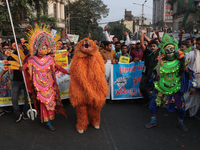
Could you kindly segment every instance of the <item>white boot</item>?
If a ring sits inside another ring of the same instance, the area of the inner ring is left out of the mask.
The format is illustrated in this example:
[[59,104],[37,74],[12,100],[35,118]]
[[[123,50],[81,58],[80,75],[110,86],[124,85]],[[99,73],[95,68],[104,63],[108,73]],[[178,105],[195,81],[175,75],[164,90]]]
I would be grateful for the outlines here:
[[95,129],[100,129],[100,128],[99,124],[98,126],[94,126]]
[[77,130],[79,134],[83,134],[84,132],[84,130]]

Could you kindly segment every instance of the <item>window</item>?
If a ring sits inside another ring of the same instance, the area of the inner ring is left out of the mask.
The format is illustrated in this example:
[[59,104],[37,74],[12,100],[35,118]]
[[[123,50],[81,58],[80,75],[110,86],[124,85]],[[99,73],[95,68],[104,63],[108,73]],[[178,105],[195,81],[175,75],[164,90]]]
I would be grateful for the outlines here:
[[43,10],[43,14],[48,14],[48,7],[47,5],[46,9]]
[[54,17],[57,18],[57,15],[56,4],[53,5],[54,11]]

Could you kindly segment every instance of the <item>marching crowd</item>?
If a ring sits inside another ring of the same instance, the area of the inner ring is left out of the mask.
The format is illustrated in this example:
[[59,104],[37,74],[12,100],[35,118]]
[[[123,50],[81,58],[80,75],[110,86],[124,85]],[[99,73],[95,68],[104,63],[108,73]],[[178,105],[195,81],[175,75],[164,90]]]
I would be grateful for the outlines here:
[[[155,32],[158,38],[151,37],[151,39],[146,36],[146,30],[141,28],[141,35],[140,40],[130,40],[128,33],[124,32],[125,37],[126,35],[126,41],[119,41],[117,37],[114,36],[111,41],[107,31],[108,27],[109,26],[105,26],[104,30],[106,41],[101,41],[93,40],[99,47],[99,51],[103,59],[105,64],[108,63],[116,64],[120,63],[120,57],[128,57],[128,63],[135,62],[144,61],[144,68],[142,74],[142,78],[140,84],[140,90],[143,96],[143,106],[150,106],[150,110],[158,108],[153,108],[150,98],[149,92],[147,91],[147,87],[149,87],[151,77],[154,69],[158,63],[159,50],[159,43],[162,43],[162,40],[160,36],[158,31]],[[20,70],[13,70],[12,95],[12,99],[13,109],[16,116],[16,122],[20,121],[22,117],[26,120],[28,117],[26,112],[29,109],[25,85],[23,81],[23,77]],[[199,57],[200,53],[200,38],[196,38],[192,37],[182,42],[183,34],[184,34],[183,30],[180,30],[179,37],[179,42],[178,46],[181,51],[185,53],[185,58],[190,61],[189,66],[197,75],[198,80],[200,70],[200,61]],[[187,93],[185,93],[185,105],[184,109],[189,111],[190,117],[196,118],[200,120],[200,118],[196,115],[199,109],[200,105],[200,93],[199,88],[193,89],[195,88],[190,87]],[[68,41],[61,41],[62,45],[58,48],[61,50],[66,49],[68,53],[67,54],[69,64],[73,59],[76,44],[72,42],[66,34]],[[7,57],[5,54],[5,50],[9,50],[16,54],[17,54],[15,50],[13,50],[12,45],[14,43],[14,39],[10,41],[6,40],[1,43],[0,52],[0,60],[11,60],[11,57]],[[10,96],[11,91],[3,87],[8,86],[3,84],[6,82],[5,75],[6,71],[2,71],[0,74],[1,85],[0,86],[1,91],[0,92],[1,96]],[[18,103],[19,95],[22,88],[25,96],[25,104],[21,115],[20,109]],[[187,127],[183,125],[183,119],[185,115],[183,112],[177,113],[182,115],[179,116],[179,125],[182,130],[187,131]],[[29,54],[27,48],[24,44],[19,38],[17,41],[19,46],[23,50],[25,55]],[[152,115],[151,122],[145,125],[146,128],[150,128],[157,125],[155,120],[155,115]],[[0,116],[7,112],[11,112],[11,107],[1,107],[0,112]],[[164,27],[166,34],[167,26]],[[155,114],[158,112],[156,110]]]

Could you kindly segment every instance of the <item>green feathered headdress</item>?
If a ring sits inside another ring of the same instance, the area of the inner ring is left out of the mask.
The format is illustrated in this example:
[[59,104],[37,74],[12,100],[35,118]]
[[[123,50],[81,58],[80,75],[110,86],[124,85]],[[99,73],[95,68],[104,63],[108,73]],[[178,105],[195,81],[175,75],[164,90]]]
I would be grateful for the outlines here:
[[164,33],[162,40],[162,43],[159,44],[159,47],[162,55],[163,54],[165,58],[166,56],[165,51],[165,47],[170,44],[170,45],[174,45],[175,47],[175,51],[177,54],[179,50],[178,45],[179,42],[175,39],[171,38],[168,34]]
[[170,37],[168,34],[164,33],[162,40],[162,42],[161,44],[160,42],[158,47],[160,48],[161,54],[162,55],[161,58],[161,64],[163,64],[164,59],[165,61],[166,56],[165,49],[167,45],[173,45],[175,48],[175,52],[177,59],[180,59],[184,57],[184,53],[183,52],[179,50],[178,46],[179,42],[175,39]]

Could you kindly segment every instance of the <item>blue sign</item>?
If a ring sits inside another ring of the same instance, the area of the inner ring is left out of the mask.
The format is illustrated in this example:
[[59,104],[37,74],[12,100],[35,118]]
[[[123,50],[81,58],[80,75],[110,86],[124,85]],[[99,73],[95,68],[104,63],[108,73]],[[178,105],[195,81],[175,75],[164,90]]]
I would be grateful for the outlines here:
[[144,62],[136,62],[138,63],[121,64],[121,63],[113,65],[111,71],[111,88],[112,100],[122,100],[131,99],[142,98],[142,94],[140,92],[139,85],[142,77],[142,73],[144,66]]

